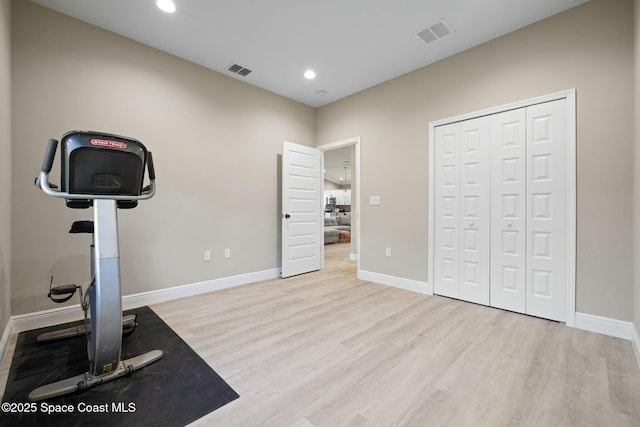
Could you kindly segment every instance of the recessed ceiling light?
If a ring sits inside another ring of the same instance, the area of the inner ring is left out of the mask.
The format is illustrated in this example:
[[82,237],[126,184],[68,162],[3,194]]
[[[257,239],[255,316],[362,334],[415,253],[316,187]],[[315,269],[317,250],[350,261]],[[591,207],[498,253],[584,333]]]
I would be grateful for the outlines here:
[[304,76],[306,79],[310,80],[315,79],[316,75],[315,71],[309,69],[305,71]]
[[169,13],[173,13],[177,10],[176,9],[175,3],[171,0],[157,0],[156,3],[157,7],[163,11]]

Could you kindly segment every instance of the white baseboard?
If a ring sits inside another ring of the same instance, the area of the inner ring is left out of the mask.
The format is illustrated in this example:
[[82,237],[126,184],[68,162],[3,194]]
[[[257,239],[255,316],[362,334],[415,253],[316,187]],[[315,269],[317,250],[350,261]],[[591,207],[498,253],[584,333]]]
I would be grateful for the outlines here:
[[358,279],[394,287],[411,291],[424,294],[430,294],[428,291],[428,284],[425,282],[409,279],[362,270],[358,270],[357,275]]
[[[261,281],[278,278],[280,274],[280,268],[244,274],[163,289],[123,296],[122,301],[123,311],[147,305],[156,304],[167,301],[211,292]],[[79,304],[69,306],[14,316],[10,320],[13,326],[11,334],[73,321],[81,320],[84,316]],[[4,351],[4,347],[0,347],[0,351]],[[0,345],[4,344],[3,340]]]
[[34,329],[80,320],[83,318],[83,313],[78,303],[73,305],[19,315],[12,316],[13,325],[13,332],[18,333]]
[[634,327],[633,323],[589,314],[576,312],[575,327],[581,329],[599,333],[628,340],[632,340]]
[[273,269],[233,276],[170,288],[146,292],[123,297],[123,310],[126,310],[147,305],[159,303],[172,300],[211,292],[243,285],[266,280],[274,279],[280,277],[280,268]]

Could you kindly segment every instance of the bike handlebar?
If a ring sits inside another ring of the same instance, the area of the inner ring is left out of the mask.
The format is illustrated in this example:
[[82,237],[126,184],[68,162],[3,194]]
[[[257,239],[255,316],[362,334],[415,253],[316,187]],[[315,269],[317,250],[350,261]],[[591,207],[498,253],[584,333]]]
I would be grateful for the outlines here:
[[53,165],[55,155],[57,148],[58,141],[54,139],[49,139],[45,154],[45,155],[41,169],[41,171],[46,173],[50,173]]
[[155,171],[153,161],[153,157],[151,152],[147,152],[147,166],[149,179],[153,181],[155,180]]

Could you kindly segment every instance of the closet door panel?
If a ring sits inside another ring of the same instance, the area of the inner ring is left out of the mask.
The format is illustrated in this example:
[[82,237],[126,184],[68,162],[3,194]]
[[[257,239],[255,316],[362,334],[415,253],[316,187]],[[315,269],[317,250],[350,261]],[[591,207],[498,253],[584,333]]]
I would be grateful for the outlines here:
[[458,135],[459,125],[455,123],[435,128],[435,219],[434,253],[434,293],[445,296],[459,298],[460,241],[459,226],[460,221],[459,178],[459,140]]
[[526,113],[524,108],[496,114],[491,116],[491,267],[490,305],[496,307],[524,313],[526,309]]
[[527,302],[526,313],[553,320],[565,321],[566,313],[566,234],[566,188],[567,182],[565,173],[566,159],[566,100],[563,99],[527,107],[527,198],[528,202],[527,211]]
[[489,244],[490,216],[490,117],[482,117],[461,122],[459,126],[460,160],[460,210],[461,214],[460,231],[460,263],[459,267],[460,287],[460,299],[489,306],[489,281],[490,261]]

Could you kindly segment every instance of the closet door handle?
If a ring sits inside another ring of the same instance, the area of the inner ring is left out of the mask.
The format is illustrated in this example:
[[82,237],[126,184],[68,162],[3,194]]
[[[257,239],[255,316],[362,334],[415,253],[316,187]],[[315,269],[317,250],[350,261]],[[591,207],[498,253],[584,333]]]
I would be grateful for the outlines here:
[[513,222],[509,221],[507,224],[508,227],[511,228],[513,227]]

